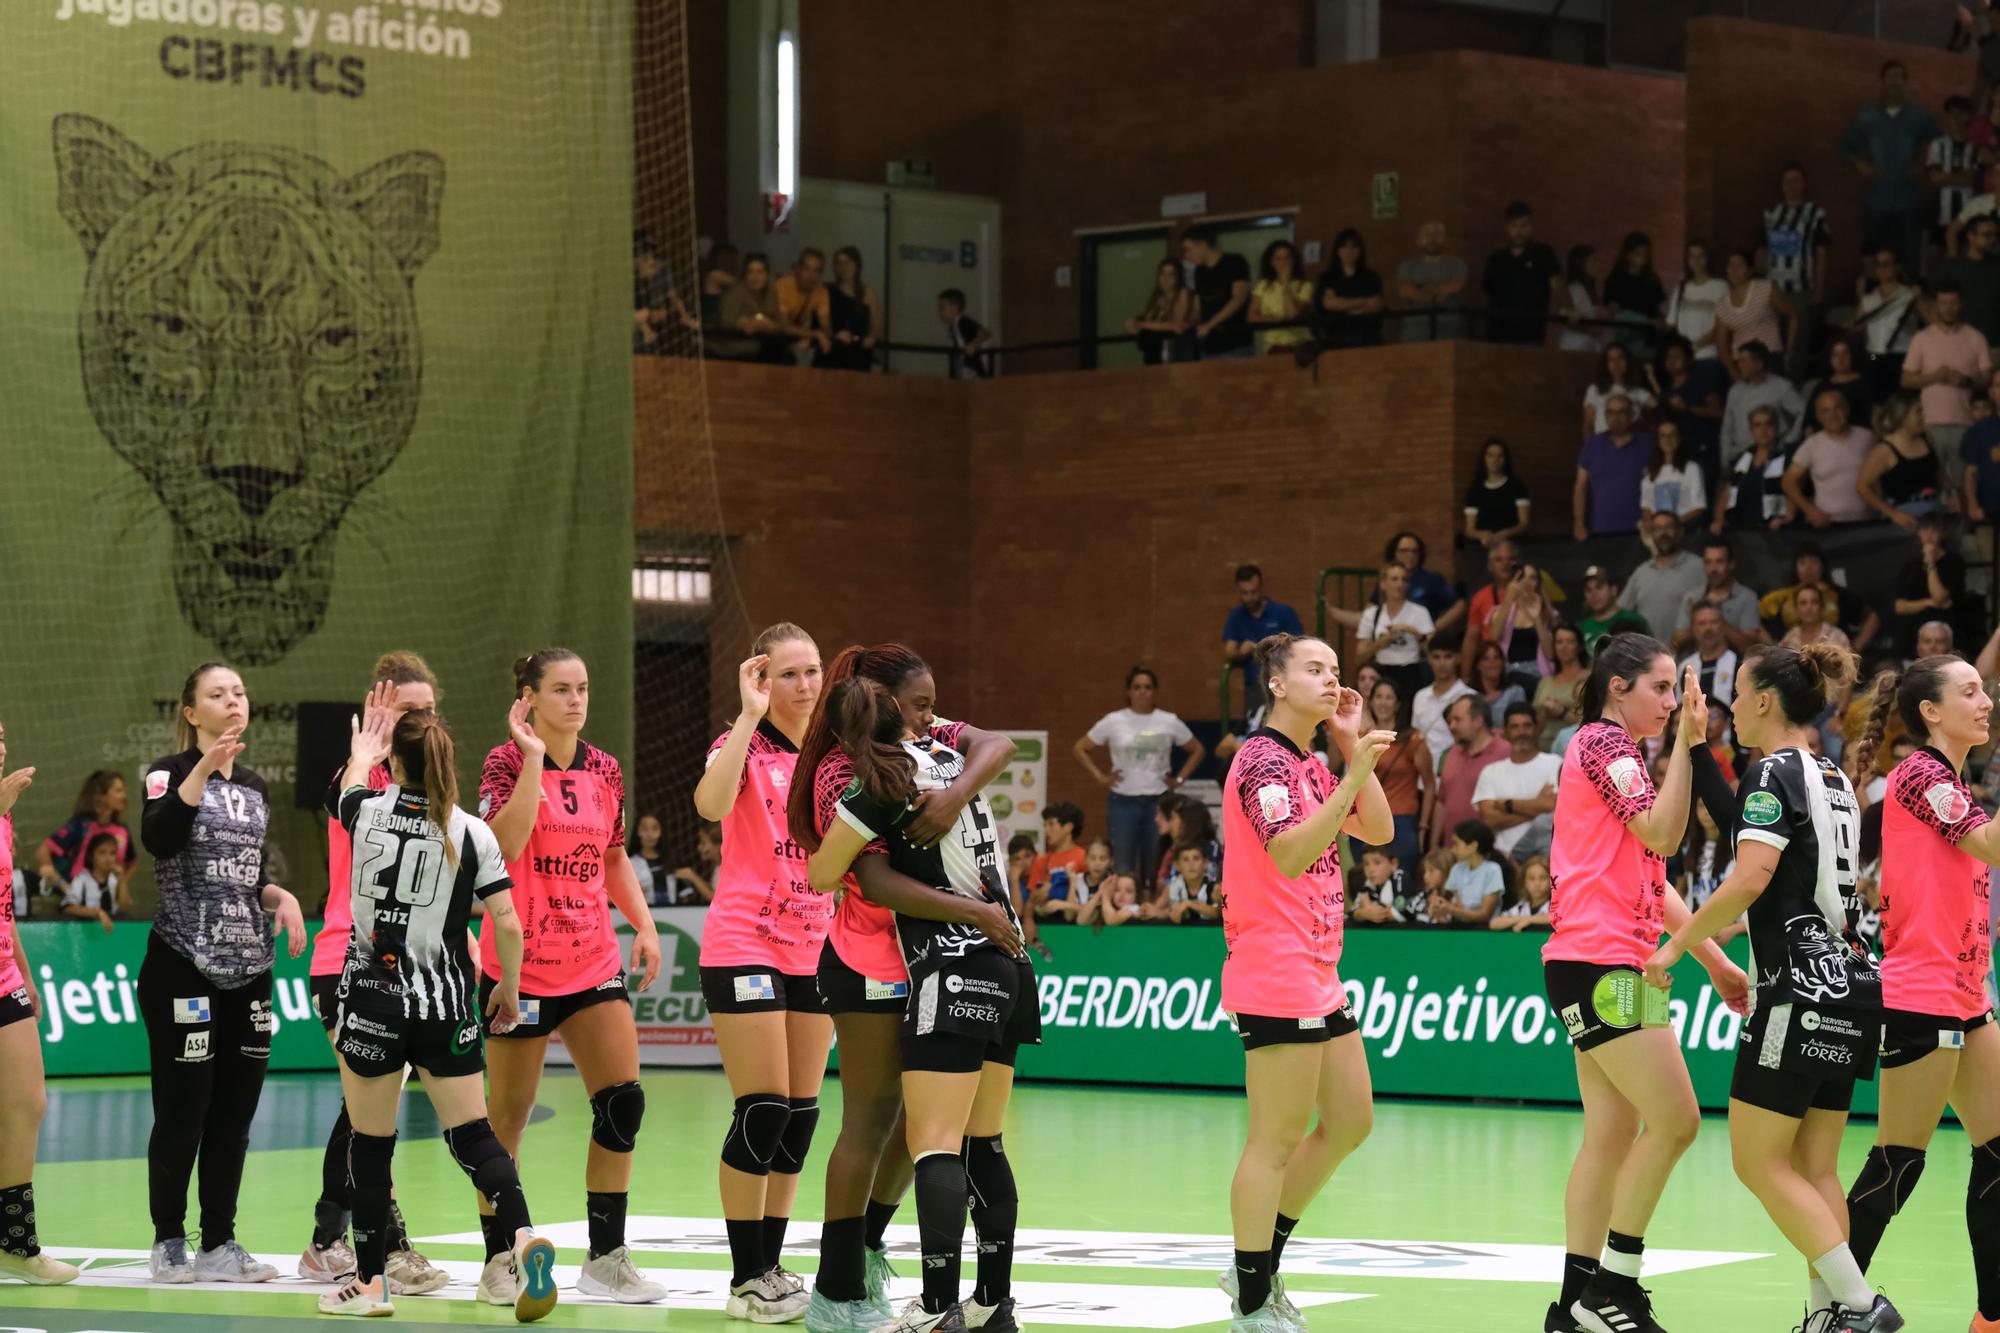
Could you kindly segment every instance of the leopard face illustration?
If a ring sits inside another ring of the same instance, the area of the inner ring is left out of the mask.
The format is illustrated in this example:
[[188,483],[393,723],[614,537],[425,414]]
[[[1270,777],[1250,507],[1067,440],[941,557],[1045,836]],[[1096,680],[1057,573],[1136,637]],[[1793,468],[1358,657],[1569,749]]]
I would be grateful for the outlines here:
[[101,120],[67,113],[53,121],[59,211],[78,236],[89,262],[79,317],[82,380],[93,417],[108,443],[152,487],[172,523],[172,571],[183,617],[226,656],[250,666],[279,661],[319,627],[330,600],[337,529],[358,495],[392,463],[409,439],[421,398],[421,340],[412,285],[417,271],[438,246],[444,163],[430,152],[403,152],[350,177],[302,151],[228,141],[202,142],[158,158]]

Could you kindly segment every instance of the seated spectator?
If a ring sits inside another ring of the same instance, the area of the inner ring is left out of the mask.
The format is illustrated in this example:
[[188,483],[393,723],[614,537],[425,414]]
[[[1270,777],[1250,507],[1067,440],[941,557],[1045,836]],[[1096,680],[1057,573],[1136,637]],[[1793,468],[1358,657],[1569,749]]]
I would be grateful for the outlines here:
[[1750,255],[1743,250],[1732,251],[1726,260],[1725,275],[1729,290],[1717,308],[1718,353],[1724,364],[1734,369],[1740,381],[1744,367],[1738,353],[1753,341],[1774,354],[1787,363],[1798,334],[1798,313],[1791,300],[1767,279],[1755,276]]
[[1719,438],[1720,462],[1725,470],[1732,468],[1737,458],[1750,447],[1749,418],[1760,407],[1774,410],[1780,443],[1795,439],[1804,414],[1804,403],[1790,381],[1770,371],[1768,346],[1754,341],[1738,345],[1733,354],[1737,377],[1727,396]]
[[1791,459],[1778,443],[1778,418],[1774,408],[1758,408],[1750,418],[1751,449],[1738,456],[1719,493],[1709,531],[1717,535],[1729,528],[1739,529],[1761,527],[1776,530],[1792,522],[1792,513],[1782,479]]
[[[1665,317],[1666,325],[1685,342],[1690,361],[1715,362],[1717,357],[1716,310],[1729,293],[1728,281],[1713,274],[1709,248],[1704,241],[1690,239],[1685,246],[1683,277],[1669,297]],[[1670,338],[1667,345],[1672,346],[1677,339]]]
[[88,845],[100,834],[109,834],[116,842],[121,877],[128,879],[137,865],[137,849],[124,822],[129,796],[124,778],[114,770],[102,769],[90,772],[79,789],[70,818],[46,838],[36,850],[35,861],[43,893],[60,892],[86,865]]
[[701,323],[705,331],[722,326],[721,304],[723,295],[740,280],[741,258],[736,247],[725,242],[713,246],[705,257],[699,297]]
[[[1961,471],[1961,501],[1964,514],[1972,523],[1983,523],[2000,519],[2000,415],[1989,415],[1984,419],[1975,421],[1962,436],[1959,448]],[[2000,370],[1996,371],[1989,382],[1988,399],[2000,384]]]
[[1821,592],[1825,618],[1828,623],[1839,624],[1841,604],[1839,589],[1827,576],[1824,553],[1818,542],[1807,539],[1795,544],[1793,583],[1766,594],[1760,599],[1759,613],[1767,621],[1777,621],[1785,629],[1797,624],[1796,595],[1804,586],[1815,586]]
[[1852,642],[1845,632],[1826,618],[1826,598],[1818,585],[1806,584],[1795,589],[1790,604],[1796,619],[1781,641],[1784,646],[1797,649],[1817,643],[1825,642],[1852,652]]
[[1082,830],[1084,817],[1078,806],[1065,802],[1057,802],[1045,807],[1043,819],[1044,841],[1030,868],[1028,903],[1039,921],[1074,921],[1083,902],[1082,883],[1089,855],[1075,841]]
[[1418,892],[1408,895],[1399,909],[1406,924],[1431,926],[1451,924],[1448,917],[1433,913],[1438,899],[1446,893],[1449,876],[1456,862],[1452,852],[1450,836],[1448,831],[1444,846],[1425,854],[1420,863]]
[[1548,639],[1555,623],[1555,613],[1544,595],[1540,571],[1533,565],[1522,565],[1509,584],[1506,598],[1493,610],[1487,623],[1485,638],[1499,647],[1507,664],[1508,677],[1526,693],[1531,693],[1549,668]]
[[1489,437],[1482,448],[1481,465],[1466,493],[1464,503],[1465,536],[1489,549],[1497,542],[1519,535],[1527,529],[1530,519],[1530,496],[1525,486],[1514,473],[1509,446],[1498,436]]
[[98,923],[107,934],[114,929],[114,917],[129,915],[132,907],[131,895],[124,877],[119,874],[119,844],[109,832],[99,832],[92,837],[86,849],[85,867],[72,876],[62,895],[61,914],[67,918]]
[[1349,920],[1361,924],[1399,924],[1405,922],[1402,907],[1408,896],[1405,877],[1390,847],[1371,847],[1363,848],[1359,862],[1360,882],[1351,886],[1346,911]]
[[1991,344],[1995,337],[2000,337],[2000,229],[1991,213],[1974,216],[1965,225],[1966,253],[1946,260],[1939,273],[1940,280],[1956,284],[1960,290],[1962,318],[1966,324],[1975,329]]
[[1367,730],[1388,730],[1396,733],[1396,740],[1378,756],[1374,771],[1394,819],[1393,849],[1399,863],[1413,863],[1419,854],[1421,830],[1435,803],[1437,766],[1422,734],[1412,726],[1412,710],[1408,698],[1393,678],[1383,677],[1363,699]]
[[[1947,519],[1943,514],[1931,513],[1918,520],[1916,553],[1907,560],[1899,574],[1894,609],[1900,623],[1898,642],[1905,656],[1913,660],[1926,655],[1926,646],[1937,652],[1950,652],[1956,623],[1961,618],[1966,597],[1966,563],[1960,555],[1948,549],[1946,539]],[[1927,644],[1922,632],[1935,624]]]
[[1585,570],[1583,589],[1586,614],[1577,620],[1576,627],[1583,640],[1583,660],[1587,663],[1600,640],[1609,635],[1625,632],[1651,633],[1650,627],[1642,616],[1620,607],[1620,585],[1605,567],[1594,565]]
[[1659,512],[1649,522],[1647,533],[1654,552],[1651,559],[1637,567],[1627,580],[1618,604],[1625,610],[1638,613],[1655,634],[1667,634],[1678,623],[1679,611],[1686,596],[1705,587],[1702,559],[1683,549],[1684,529],[1678,514]]
[[1391,561],[1380,572],[1381,599],[1363,610],[1356,632],[1356,645],[1349,659],[1356,665],[1372,661],[1384,675],[1394,681],[1399,693],[1406,699],[1412,698],[1421,681],[1424,650],[1433,632],[1432,618],[1424,608],[1408,599],[1409,572],[1401,565]]
[[1482,275],[1482,289],[1489,312],[1485,333],[1490,341],[1539,346],[1545,341],[1545,321],[1552,308],[1565,312],[1568,300],[1562,269],[1553,250],[1535,239],[1532,210],[1525,201],[1510,202],[1505,211],[1506,245],[1489,256]]
[[1735,676],[1740,657],[1725,632],[1728,627],[1719,606],[1704,602],[1696,606],[1693,612],[1690,631],[1682,645],[1683,650],[1690,649],[1679,663],[1681,674],[1693,667],[1699,684],[1717,713],[1726,719],[1733,694]]
[[1313,284],[1303,276],[1296,249],[1289,240],[1279,239],[1266,246],[1260,262],[1259,278],[1252,290],[1247,319],[1254,326],[1277,324],[1293,326],[1259,330],[1254,342],[1259,354],[1280,353],[1289,355],[1297,345],[1311,342],[1313,335],[1311,328],[1297,321],[1304,319],[1312,308]]
[[1464,258],[1446,252],[1446,228],[1442,221],[1433,220],[1422,223],[1417,234],[1418,254],[1400,263],[1396,275],[1399,304],[1423,311],[1401,319],[1398,337],[1402,341],[1448,340],[1464,336],[1457,310],[1470,275]]
[[1082,920],[1082,913],[1096,897],[1100,895],[1114,875],[1114,862],[1111,844],[1107,838],[1100,836],[1092,838],[1085,850],[1084,868],[1078,884],[1077,899],[1080,904],[1078,919]]
[[770,279],[768,258],[759,252],[743,256],[741,279],[723,293],[719,310],[720,325],[736,332],[707,338],[708,355],[721,359],[744,360],[784,365],[795,364],[781,313]]
[[1588,243],[1571,246],[1565,257],[1563,277],[1569,305],[1557,336],[1557,350],[1600,354],[1606,342],[1595,322],[1602,316],[1596,299],[1603,266],[1596,256],[1596,248]]
[[1514,901],[1495,915],[1488,925],[1492,931],[1552,930],[1548,904],[1552,895],[1552,881],[1547,857],[1538,855],[1529,858],[1521,864],[1518,876],[1520,893]]
[[1409,597],[1431,614],[1435,630],[1441,631],[1460,623],[1467,615],[1466,604],[1453,584],[1442,575],[1427,568],[1427,545],[1417,533],[1405,530],[1395,533],[1385,545],[1384,562],[1392,561],[1402,564],[1410,573]]
[[1879,248],[1871,252],[1857,286],[1862,287],[1850,333],[1860,337],[1871,364],[1872,377],[1878,392],[1885,379],[1893,385],[1898,373],[1888,373],[1906,352],[1921,323],[1917,289],[1904,281],[1900,266],[1893,249]]
[[1498,728],[1502,723],[1507,707],[1525,701],[1526,695],[1522,687],[1510,678],[1504,653],[1497,642],[1486,640],[1475,663],[1472,684],[1478,696],[1487,706],[1490,724]]
[[883,322],[880,297],[862,276],[863,261],[859,249],[851,245],[843,245],[834,252],[834,280],[827,288],[833,347],[816,363],[826,368],[866,372],[874,369],[874,351]]
[[1365,242],[1358,231],[1350,227],[1337,234],[1333,245],[1334,261],[1325,267],[1316,285],[1316,303],[1320,311],[1326,345],[1337,348],[1380,344],[1383,340],[1383,287],[1380,277],[1367,264]]
[[1641,528],[1655,511],[1678,512],[1685,527],[1698,528],[1709,512],[1708,498],[1702,469],[1696,460],[1684,452],[1682,435],[1676,421],[1662,420],[1656,429],[1653,457],[1648,461],[1640,483]]
[[1227,615],[1222,633],[1225,661],[1234,664],[1243,677],[1246,711],[1262,704],[1265,694],[1255,654],[1256,647],[1264,638],[1281,633],[1302,635],[1304,630],[1296,611],[1288,605],[1269,598],[1265,592],[1261,568],[1252,562],[1237,566],[1234,576],[1238,600]]
[[939,321],[946,326],[948,340],[951,347],[950,378],[964,380],[990,378],[992,373],[990,356],[983,350],[991,338],[991,331],[967,313],[967,301],[963,290],[949,287],[938,294],[937,303]]
[[1442,750],[1433,816],[1426,833],[1426,846],[1436,850],[1448,846],[1450,830],[1466,820],[1479,817],[1474,797],[1479,777],[1486,767],[1504,760],[1510,747],[1491,728],[1490,715],[1482,700],[1468,688],[1456,696],[1445,714],[1451,743]]
[[1174,868],[1167,878],[1165,896],[1165,917],[1173,923],[1178,924],[1220,920],[1221,911],[1217,898],[1219,876],[1203,845],[1196,842],[1185,842],[1173,848]]
[[705,904],[713,900],[716,875],[720,865],[722,839],[720,824],[704,820],[698,827],[696,835],[696,854],[692,862],[675,869],[667,882],[668,904],[687,906]]
[[1125,324],[1126,331],[1136,336],[1144,364],[1153,365],[1200,359],[1198,340],[1189,332],[1196,321],[1197,305],[1193,292],[1183,284],[1183,267],[1180,261],[1170,257],[1162,259],[1156,270],[1155,287],[1144,308]]
[[1862,371],[1859,358],[1852,340],[1844,336],[1834,338],[1827,346],[1824,373],[1809,384],[1802,396],[1805,402],[1815,402],[1820,392],[1830,389],[1840,392],[1847,401],[1850,420],[1867,423],[1872,422],[1879,399],[1872,382]]
[[1654,329],[1661,324],[1667,295],[1652,263],[1650,236],[1640,230],[1627,233],[1621,245],[1618,260],[1604,283],[1605,316],[1619,324],[1632,326],[1613,330],[1613,336],[1639,359],[1650,358]]
[[1453,735],[1446,716],[1453,702],[1474,693],[1463,678],[1459,638],[1454,632],[1435,634],[1428,645],[1427,658],[1432,682],[1416,691],[1412,704],[1412,726],[1423,735],[1433,755],[1441,755],[1451,746]]
[[806,247],[801,251],[790,272],[778,279],[773,285],[782,320],[794,340],[794,354],[802,361],[809,353],[824,357],[833,349],[830,296],[824,283],[825,255],[816,247]]
[[[1830,389],[1822,393],[1814,406],[1822,429],[1807,438],[1784,469],[1781,485],[1790,506],[1814,528],[1867,519],[1873,513],[1857,489],[1861,470],[1876,439],[1870,431],[1849,421],[1845,397]],[[1808,498],[1803,487],[1810,478],[1813,495]]]
[[1639,498],[1642,478],[1653,453],[1653,439],[1632,429],[1636,413],[1630,399],[1622,393],[1613,394],[1606,406],[1607,431],[1587,437],[1579,454],[1573,493],[1574,537],[1581,543],[1594,534],[1628,534],[1638,529],[1640,517]]
[[1676,620],[1675,645],[1684,651],[1692,637],[1692,619],[1696,608],[1705,605],[1716,607],[1724,621],[1724,636],[1739,653],[1767,640],[1762,628],[1759,600],[1754,592],[1736,579],[1736,565],[1731,545],[1726,537],[1711,536],[1704,542],[1702,559],[1704,586],[1701,591],[1686,595]]
[[1717,359],[1698,360],[1684,339],[1668,339],[1656,369],[1649,367],[1662,426],[1671,421],[1681,435],[1683,449],[1702,469],[1705,489],[1713,489],[1720,473],[1720,437],[1728,379]]
[[1037,849],[1032,835],[1022,833],[1011,836],[1008,845],[1008,885],[1018,913],[1025,920],[1031,916],[1028,907],[1032,888],[1030,878]]
[[[1536,745],[1546,751],[1553,745],[1557,733],[1575,718],[1581,687],[1591,671],[1583,635],[1578,626],[1565,622],[1556,625],[1550,635],[1551,652],[1550,671],[1538,683],[1530,701],[1539,723]],[[1636,624],[1637,632],[1646,633],[1644,624]],[[1602,571],[1593,565],[1592,570],[1601,578]]]
[[1989,383],[1994,369],[1985,335],[1962,320],[1962,296],[1957,284],[1947,280],[1935,284],[1935,319],[1913,338],[1902,365],[1901,387],[1920,392],[1924,426],[1938,455],[1955,473],[1961,439],[1971,422],[1970,403],[1971,388]]
[[1254,354],[1247,312],[1251,281],[1248,262],[1239,254],[1222,252],[1216,244],[1217,233],[1207,226],[1192,227],[1183,237],[1183,258],[1194,265],[1192,283],[1197,302],[1198,321],[1192,329],[1203,358],[1244,357]]
[[1488,923],[1497,911],[1505,893],[1505,874],[1495,857],[1494,830],[1474,819],[1455,826],[1450,852],[1453,862],[1442,891],[1431,895],[1429,911],[1432,919],[1442,924],[1479,926]]
[[642,230],[634,235],[634,311],[633,350],[635,354],[662,354],[667,351],[666,338],[669,328],[676,325],[691,329],[698,327],[674,288],[671,273],[657,252],[648,233]]
[[1508,707],[1503,730],[1511,752],[1507,759],[1482,769],[1474,796],[1479,822],[1491,831],[1492,846],[1509,855],[1547,851],[1552,835],[1556,785],[1562,762],[1539,748],[1540,721],[1533,706],[1518,704]]
[[[1720,833],[1705,804],[1697,800],[1691,802],[1696,816],[1690,820],[1680,857],[1683,869],[1677,886],[1690,911],[1699,910],[1728,877],[1734,860],[1729,847],[1730,840]],[[1724,943],[1747,932],[1748,926],[1740,916],[1712,938]]]
[[1209,862],[1219,873],[1223,856],[1210,809],[1204,801],[1176,791],[1162,798],[1157,819],[1161,840],[1155,883],[1164,883],[1174,864],[1175,848],[1191,842],[1202,847]]
[[1146,906],[1140,902],[1135,880],[1129,875],[1111,874],[1102,889],[1093,893],[1079,913],[1077,923],[1091,925],[1096,928],[1126,924],[1149,919]]
[[1942,509],[1939,463],[1926,434],[1923,409],[1918,397],[1905,393],[1891,398],[1878,409],[1875,417],[1876,439],[1863,463],[1856,485],[1857,495],[1870,509],[1907,530],[1914,530],[1918,517]]
[[1647,377],[1642,374],[1631,352],[1621,343],[1611,342],[1601,351],[1597,375],[1587,388],[1582,407],[1582,436],[1586,441],[1593,435],[1609,432],[1610,424],[1607,408],[1612,397],[1622,395],[1627,399],[1632,409],[1632,418],[1635,423],[1653,406],[1654,396]]

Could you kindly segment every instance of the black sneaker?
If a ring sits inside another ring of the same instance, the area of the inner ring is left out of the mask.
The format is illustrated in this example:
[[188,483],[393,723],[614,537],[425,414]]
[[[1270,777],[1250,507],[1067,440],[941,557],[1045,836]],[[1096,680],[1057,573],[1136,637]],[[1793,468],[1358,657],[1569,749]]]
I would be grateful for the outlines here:
[[1832,1320],[1826,1325],[1827,1333],[1892,1333],[1905,1327],[1905,1320],[1886,1297],[1878,1294],[1867,1311],[1850,1310],[1842,1306],[1834,1306]]
[[1589,1333],[1667,1333],[1652,1317],[1649,1293],[1634,1279],[1601,1270],[1590,1279],[1582,1297],[1572,1305],[1571,1312],[1579,1327]]
[[1580,1333],[1580,1327],[1570,1313],[1558,1301],[1551,1303],[1546,1314],[1543,1333]]

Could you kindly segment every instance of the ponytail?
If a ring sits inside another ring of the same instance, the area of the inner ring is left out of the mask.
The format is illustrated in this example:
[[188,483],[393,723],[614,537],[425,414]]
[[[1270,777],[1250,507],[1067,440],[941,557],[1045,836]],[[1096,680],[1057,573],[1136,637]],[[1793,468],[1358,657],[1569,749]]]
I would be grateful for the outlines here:
[[844,681],[826,694],[834,739],[850,756],[858,783],[871,796],[884,803],[900,804],[909,800],[914,792],[915,762],[900,743],[905,726],[894,697],[881,685],[862,676]]
[[1895,670],[1886,670],[1878,674],[1873,684],[1873,697],[1864,731],[1853,747],[1854,774],[1857,778],[1868,772],[1884,737],[1889,716],[1894,709],[1900,676]]
[[458,864],[458,850],[449,836],[451,815],[458,801],[458,785],[455,764],[455,743],[448,725],[434,710],[422,709],[409,711],[399,719],[391,737],[391,751],[407,782],[420,786],[428,804],[427,814],[443,842],[448,863],[455,868]]
[[1908,734],[1921,744],[1929,737],[1929,723],[1922,714],[1922,704],[1940,702],[1944,692],[1947,670],[1964,660],[1951,653],[1918,659],[1900,673],[1888,669],[1878,675],[1867,727],[1854,748],[1856,775],[1867,771],[1885,734],[1888,718],[1892,709],[1899,714]]
[[1849,650],[1824,641],[1795,649],[1781,644],[1753,649],[1744,657],[1751,669],[1751,682],[1758,688],[1775,692],[1785,721],[1800,727],[1811,722],[1825,710],[1828,697],[1856,679],[1855,655]]
[[792,839],[809,852],[816,851],[822,841],[817,825],[816,780],[819,767],[837,743],[828,703],[839,684],[858,678],[871,681],[892,693],[912,676],[930,669],[914,651],[899,643],[883,643],[865,649],[856,643],[841,650],[823,670],[821,695],[816,703],[800,746],[786,808],[787,830]]

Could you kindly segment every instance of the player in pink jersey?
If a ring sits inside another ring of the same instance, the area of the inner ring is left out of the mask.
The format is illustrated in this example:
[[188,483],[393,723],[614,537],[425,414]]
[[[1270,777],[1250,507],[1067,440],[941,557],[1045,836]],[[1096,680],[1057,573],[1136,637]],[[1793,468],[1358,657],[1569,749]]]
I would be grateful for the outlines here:
[[1969,751],[1987,742],[1992,705],[1975,667],[1954,655],[1921,658],[1902,672],[1879,675],[1868,728],[1855,745],[1856,772],[1868,771],[1892,708],[1921,745],[1890,772],[1882,826],[1883,1028],[1877,1139],[1848,1196],[1852,1250],[1865,1270],[1891,1217],[1903,1207],[1924,1169],[1927,1146],[1949,1101],[1973,1144],[1966,1210],[1979,1305],[1970,1325],[1975,1333],[2000,1331],[2000,1033],[1985,989],[1990,962],[1989,868],[2000,863],[2000,823],[1991,822],[1962,778]]
[[[1221,1280],[1232,1298],[1232,1330],[1283,1330],[1304,1325],[1276,1277],[1285,1241],[1302,1212],[1372,1128],[1372,1086],[1360,1034],[1337,975],[1344,921],[1337,837],[1343,831],[1377,846],[1392,841],[1395,824],[1373,766],[1395,733],[1363,730],[1362,696],[1340,685],[1337,654],[1321,639],[1280,634],[1260,641],[1255,652],[1270,700],[1264,723],[1235,752],[1223,790],[1224,863],[1221,902],[1227,952],[1222,972],[1222,996],[1245,1046],[1249,1130],[1230,1190],[1236,1262]],[[1322,722],[1346,759],[1346,773],[1338,781],[1312,754],[1313,735]]]
[[[851,1333],[887,1322],[893,1315],[886,1293],[890,1270],[883,1235],[913,1177],[902,1118],[900,1031],[910,989],[895,924],[896,904],[870,901],[850,873],[845,876],[819,963],[816,985],[826,1011],[833,1016],[841,1057],[842,1122],[828,1159],[820,1263],[805,1321],[810,1333]],[[822,693],[801,745],[786,813],[790,835],[809,852],[816,851],[838,817],[840,799],[854,779],[853,763],[834,740],[824,702],[835,685],[857,676],[889,690],[911,732],[966,749],[966,771],[944,788],[929,794],[907,830],[911,838],[935,843],[949,831],[973,796],[1009,763],[1015,748],[1007,738],[935,719],[935,679],[923,659],[902,644],[847,647],[827,665]],[[966,901],[904,881],[897,886],[955,911]]]
[[[0,1276],[40,1286],[75,1280],[80,1270],[41,1252],[36,1228],[33,1177],[39,1130],[47,1104],[38,1022],[41,1015],[41,1000],[16,930],[12,892],[0,894],[0,1069],[6,1072],[0,1080]],[[13,805],[36,773],[32,766],[5,773],[4,728],[0,728],[0,817],[0,884],[11,884],[13,876]]]
[[[1677,1040],[1668,1023],[1668,994],[1645,985],[1641,970],[1667,930],[1678,929],[1690,916],[1678,894],[1666,883],[1664,857],[1678,848],[1686,833],[1692,784],[1691,748],[1706,741],[1707,705],[1690,668],[1683,685],[1680,723],[1662,786],[1656,792],[1637,743],[1661,735],[1675,712],[1675,665],[1664,644],[1644,635],[1620,633],[1601,642],[1582,696],[1582,725],[1569,745],[1559,783],[1552,849],[1551,939],[1542,949],[1549,1009],[1562,1019],[1573,1044],[1586,1125],[1565,1196],[1567,1253],[1561,1298],[1546,1313],[1547,1333],[1660,1333],[1639,1278],[1644,1231],[1674,1166],[1697,1132],[1700,1112]],[[1724,1001],[1741,1015],[1749,1008],[1748,981],[1710,939],[1693,949]]]
[[[487,1004],[500,976],[491,918],[482,926],[480,1012],[485,1015],[490,1116],[498,1139],[516,1156],[538,1092],[548,1038],[559,1031],[590,1097],[593,1121],[585,1175],[590,1247],[577,1289],[624,1303],[658,1302],[666,1288],[641,1278],[629,1259],[624,1230],[634,1147],[644,1113],[636,1029],[611,909],[614,904],[635,930],[631,963],[642,990],[653,983],[662,965],[658,933],[626,852],[623,776],[616,759],[581,739],[589,705],[589,679],[583,660],[565,648],[545,648],[514,663],[517,697],[508,717],[511,740],[488,753],[480,781],[480,811],[500,842],[525,936],[519,1023],[493,1022]],[[516,1295],[514,1240],[481,1197],[487,1256],[478,1295],[492,1304],[513,1305]]]
[[[355,1271],[356,1257],[347,1237],[352,1211],[352,1190],[349,1167],[352,1124],[344,1100],[323,1155],[322,1193],[315,1209],[313,1236],[298,1264],[298,1276],[310,1282],[336,1282]],[[324,924],[313,942],[308,984],[314,1011],[332,1042],[337,1013],[337,991],[351,941],[352,915],[350,899],[351,843],[338,819],[328,820],[329,874]],[[436,710],[440,694],[434,673],[417,653],[398,650],[384,654],[375,665],[372,684],[393,686],[390,706],[398,717],[413,710]],[[428,1294],[446,1285],[449,1276],[412,1248],[399,1207],[392,1201],[389,1220],[390,1235],[385,1273],[390,1294]],[[368,777],[374,791],[392,785],[388,767],[379,764]],[[339,784],[342,774],[335,772],[331,782]]]

